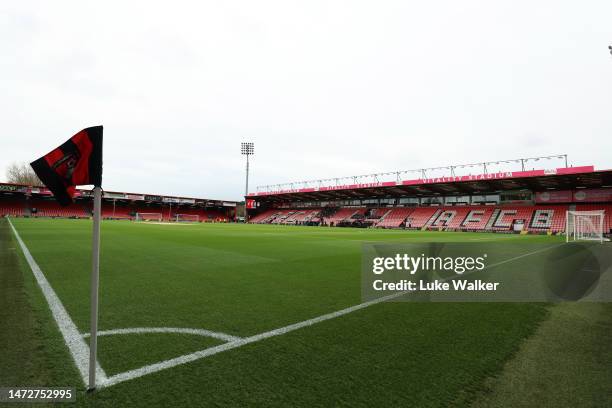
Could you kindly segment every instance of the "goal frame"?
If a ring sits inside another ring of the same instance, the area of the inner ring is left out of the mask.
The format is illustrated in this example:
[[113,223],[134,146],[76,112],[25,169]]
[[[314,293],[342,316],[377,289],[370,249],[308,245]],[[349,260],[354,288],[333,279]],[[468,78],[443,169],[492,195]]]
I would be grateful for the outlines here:
[[605,210],[579,211],[568,210],[566,213],[566,242],[583,240],[588,241],[598,241],[602,244],[604,240],[603,230],[605,214]]
[[136,222],[143,221],[149,221],[154,220],[152,221],[156,220],[152,218],[146,220],[142,218],[143,214],[145,216],[150,216],[154,215],[157,216],[157,222],[162,222],[163,220],[163,214],[161,213],[146,213],[138,212],[137,211],[135,220]]
[[[200,216],[197,214],[175,214],[175,222],[200,222]],[[180,220],[179,217],[195,217],[195,220]]]

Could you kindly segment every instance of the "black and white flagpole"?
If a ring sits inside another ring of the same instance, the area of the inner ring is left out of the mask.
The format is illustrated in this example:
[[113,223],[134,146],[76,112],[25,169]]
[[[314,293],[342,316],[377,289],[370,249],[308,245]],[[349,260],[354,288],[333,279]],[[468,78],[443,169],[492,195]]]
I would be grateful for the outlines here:
[[98,297],[99,275],[100,238],[101,201],[102,191],[100,186],[94,186],[93,230],[92,245],[92,262],[91,285],[91,294],[90,298],[91,304],[90,327],[90,347],[89,370],[89,391],[96,389],[97,336],[98,316]]

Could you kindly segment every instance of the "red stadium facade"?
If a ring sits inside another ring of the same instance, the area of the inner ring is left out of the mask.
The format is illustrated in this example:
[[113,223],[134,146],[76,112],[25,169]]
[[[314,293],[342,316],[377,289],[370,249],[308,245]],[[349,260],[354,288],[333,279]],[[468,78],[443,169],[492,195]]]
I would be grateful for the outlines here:
[[290,188],[286,185],[250,194],[246,197],[250,222],[257,223],[421,229],[428,230],[551,233],[562,233],[565,229],[567,210],[605,210],[604,233],[609,235],[612,228],[612,170],[595,170],[593,166],[549,168],[548,169],[512,171],[401,180],[391,181],[313,186]]
[[[105,191],[103,195],[102,212],[102,217],[106,219],[117,219],[134,220],[137,213],[159,213],[163,221],[172,221],[176,219],[176,215],[197,215],[200,222],[224,222],[234,220],[237,202],[199,198],[164,196],[152,194],[130,193]],[[0,216],[8,215],[14,217],[52,217],[75,218],[88,218],[92,216],[92,207],[93,203],[92,192],[88,190],[79,189],[75,192],[74,203],[65,207],[60,206],[47,188],[12,184],[0,183]]]

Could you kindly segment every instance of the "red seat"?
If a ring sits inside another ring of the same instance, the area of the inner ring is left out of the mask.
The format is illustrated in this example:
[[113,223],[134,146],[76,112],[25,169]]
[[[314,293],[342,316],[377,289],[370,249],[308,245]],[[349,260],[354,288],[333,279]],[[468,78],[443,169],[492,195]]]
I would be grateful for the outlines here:
[[388,208],[380,209],[386,212],[381,216],[383,217],[376,225],[377,227],[386,228],[395,228],[399,227],[414,210],[414,208],[405,207],[403,208]]
[[17,200],[9,199],[2,199],[0,202],[0,216],[6,216],[4,215],[15,216],[25,216],[25,202]]
[[39,217],[66,217],[64,218],[74,217],[83,218],[92,216],[91,214],[85,210],[84,206],[78,203],[73,203],[67,206],[63,207],[53,200],[44,200],[34,199],[29,201],[29,205],[32,211],[32,216]]
[[406,226],[412,228],[417,228],[419,229],[425,226],[425,225],[433,216],[440,208],[438,207],[417,207],[409,216],[406,221]]

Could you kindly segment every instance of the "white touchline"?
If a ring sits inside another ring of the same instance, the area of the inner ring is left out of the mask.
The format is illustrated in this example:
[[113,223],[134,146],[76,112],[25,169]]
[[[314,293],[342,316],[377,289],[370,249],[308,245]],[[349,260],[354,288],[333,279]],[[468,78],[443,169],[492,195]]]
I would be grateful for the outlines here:
[[[278,336],[328,320],[336,318],[368,307],[377,304],[406,295],[409,291],[404,291],[382,297],[327,314],[269,331],[195,352],[164,361],[121,373],[110,377],[102,386],[106,387],[137,378],[146,375],[191,362],[266,339],[272,337]],[[548,247],[531,252],[488,265],[485,269],[497,266],[519,259],[555,248],[557,245]]]
[[[45,298],[67,346],[80,373],[84,384],[88,384],[89,354],[89,348],[83,339],[74,323],[40,268],[34,259],[17,231],[8,217],[6,218],[11,228]],[[106,374],[97,361],[96,368],[96,376],[102,384],[107,380]]]

